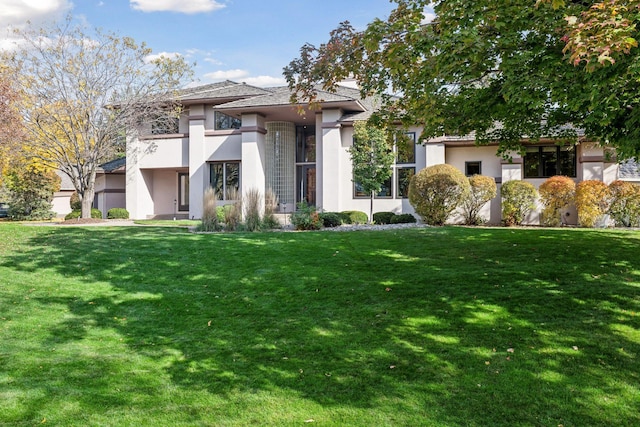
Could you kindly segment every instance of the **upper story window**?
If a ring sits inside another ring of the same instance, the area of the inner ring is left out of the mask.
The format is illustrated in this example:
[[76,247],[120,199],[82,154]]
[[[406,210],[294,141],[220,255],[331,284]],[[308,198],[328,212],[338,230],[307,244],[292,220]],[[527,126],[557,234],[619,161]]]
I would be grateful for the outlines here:
[[525,178],[545,178],[557,175],[562,175],[570,177],[576,177],[576,146],[537,146],[535,147],[527,147],[524,159],[524,174]]
[[160,117],[152,121],[151,126],[151,134],[156,135],[175,134],[179,133],[179,117],[164,117]]
[[315,126],[298,126],[296,130],[296,163],[312,163],[316,161],[316,151]]
[[240,129],[241,125],[241,119],[237,118],[231,116],[215,110],[215,130],[234,130]]
[[416,155],[416,136],[415,132],[403,133],[399,132],[395,135],[396,157],[396,164],[410,164],[415,163]]

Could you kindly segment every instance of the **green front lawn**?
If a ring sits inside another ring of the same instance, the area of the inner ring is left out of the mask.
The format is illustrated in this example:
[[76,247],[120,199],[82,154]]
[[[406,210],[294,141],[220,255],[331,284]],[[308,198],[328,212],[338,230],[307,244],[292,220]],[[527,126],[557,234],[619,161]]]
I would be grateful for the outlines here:
[[37,227],[0,223],[0,426],[242,426],[246,425],[399,426],[640,426],[640,232],[572,229],[436,228],[384,231],[229,234],[189,234],[185,229],[156,227]]

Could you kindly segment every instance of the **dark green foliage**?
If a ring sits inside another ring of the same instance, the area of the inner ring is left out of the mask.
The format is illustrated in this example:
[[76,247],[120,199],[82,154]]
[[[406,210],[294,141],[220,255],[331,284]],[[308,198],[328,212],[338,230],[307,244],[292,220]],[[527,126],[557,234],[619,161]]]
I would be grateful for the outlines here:
[[348,216],[349,218],[349,224],[364,224],[368,222],[368,217],[366,213],[361,211],[342,211],[342,214]]
[[81,207],[82,203],[78,195],[77,191],[74,191],[71,196],[69,201],[70,203],[70,208],[73,210],[81,210]]
[[395,224],[416,223],[417,221],[415,217],[411,214],[407,213],[402,214],[396,215],[392,217],[390,223]]
[[112,208],[108,210],[107,214],[107,218],[110,219],[129,219],[129,212],[124,208]]
[[54,215],[51,204],[55,192],[59,190],[60,186],[60,178],[53,172],[43,172],[26,168],[14,168],[7,173],[5,179],[5,183],[8,195],[7,201],[9,205],[8,216],[15,220],[40,220],[51,219]]
[[342,224],[351,224],[351,218],[349,214],[345,212],[337,212],[337,215],[340,217]]
[[302,202],[297,205],[297,210],[291,214],[291,222],[297,230],[319,230],[322,226],[322,222],[317,211],[315,207],[307,205],[306,203]]
[[342,222],[341,216],[337,213],[333,212],[324,212],[319,214],[319,216],[322,221],[324,227],[330,227],[328,228],[340,226]]
[[373,214],[373,222],[376,224],[388,224],[392,223],[392,218],[397,215],[393,212],[377,212]]
[[[81,211],[79,210],[75,210],[65,215],[65,220],[78,219],[81,217]],[[98,209],[92,208],[91,211],[91,218],[98,219],[102,219],[103,217],[102,212]]]
[[533,210],[538,194],[535,188],[531,183],[519,180],[512,180],[502,184],[500,192],[502,199],[502,220],[504,224],[508,226],[519,225],[523,222],[527,214]]

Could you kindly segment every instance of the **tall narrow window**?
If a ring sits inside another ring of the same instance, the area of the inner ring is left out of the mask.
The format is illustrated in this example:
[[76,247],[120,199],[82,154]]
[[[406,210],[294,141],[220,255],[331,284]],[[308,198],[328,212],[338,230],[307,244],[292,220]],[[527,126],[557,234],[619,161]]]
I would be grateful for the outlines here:
[[189,173],[178,173],[178,211],[189,211]]
[[210,185],[215,190],[217,198],[220,200],[232,200],[229,195],[235,190],[236,193],[240,191],[240,162],[234,161],[236,162],[218,162],[210,163]]

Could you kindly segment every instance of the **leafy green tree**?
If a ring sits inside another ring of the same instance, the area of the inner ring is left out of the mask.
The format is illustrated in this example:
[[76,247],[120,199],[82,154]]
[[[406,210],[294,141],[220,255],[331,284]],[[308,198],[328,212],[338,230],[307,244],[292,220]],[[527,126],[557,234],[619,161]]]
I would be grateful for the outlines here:
[[[397,6],[386,20],[376,19],[360,32],[345,21],[330,34],[328,42],[317,47],[307,43],[300,49],[300,56],[285,67],[285,76],[292,91],[292,101],[318,103],[318,89],[331,90],[347,76],[359,81],[363,96],[381,95],[381,108],[370,120],[388,123],[418,124],[423,126],[422,140],[447,134],[467,134],[474,132],[478,143],[499,142],[499,153],[508,158],[512,150],[520,150],[523,136],[535,141],[543,136],[576,142],[579,128],[584,129],[587,136],[616,148],[620,158],[634,157],[640,153],[640,80],[639,53],[637,49],[624,48],[614,64],[587,72],[569,61],[571,54],[565,51],[571,29],[569,17],[589,13],[592,2],[554,0],[533,2],[529,0],[500,1],[486,0],[394,0]],[[425,9],[432,5],[436,18],[430,22],[425,21]]]
[[392,171],[391,167],[394,161],[393,146],[392,137],[383,129],[369,125],[365,122],[360,121],[354,124],[354,128],[353,145],[349,148],[353,169],[353,181],[362,188],[363,192],[370,195],[370,204],[369,221],[372,221],[374,196],[381,191],[382,185],[392,176]]
[[92,31],[71,24],[71,18],[61,25],[50,28],[17,30],[17,36],[24,41],[14,51],[5,53],[4,61],[10,66],[22,90],[17,106],[27,131],[28,152],[51,168],[57,168],[70,177],[82,203],[82,218],[89,218],[95,190],[95,176],[99,164],[112,159],[122,146],[124,130],[132,137],[144,122],[172,120],[179,112],[175,99],[176,91],[190,74],[190,68],[182,58],[169,58],[165,56],[150,60],[152,51],[143,44],[137,44],[133,39],[98,30]]
[[9,198],[9,209],[8,213],[11,218],[17,220],[36,220],[49,219],[54,216],[51,203],[53,199],[54,193],[60,189],[60,178],[51,170],[44,170],[34,167],[21,165],[10,168],[5,177],[5,184]]

